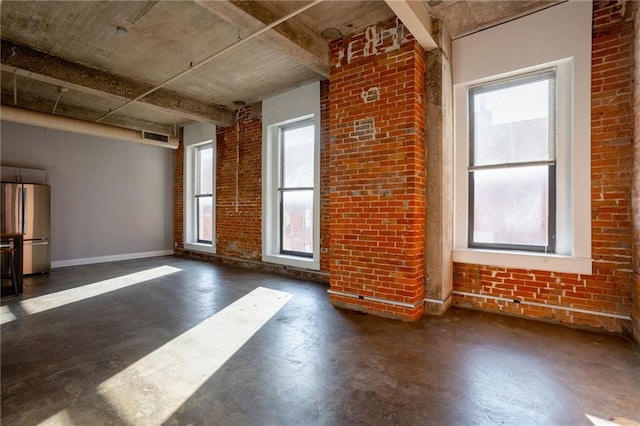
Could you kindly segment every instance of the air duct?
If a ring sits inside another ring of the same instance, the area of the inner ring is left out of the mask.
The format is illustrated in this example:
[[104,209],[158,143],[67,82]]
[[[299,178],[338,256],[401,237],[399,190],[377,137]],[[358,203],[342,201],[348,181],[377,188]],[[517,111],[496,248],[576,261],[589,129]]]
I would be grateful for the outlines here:
[[178,147],[178,140],[172,137],[162,138],[158,138],[144,137],[150,132],[143,132],[99,123],[89,122],[77,119],[56,115],[5,105],[0,105],[0,119],[7,121],[82,134],[103,137],[149,145],[175,149]]

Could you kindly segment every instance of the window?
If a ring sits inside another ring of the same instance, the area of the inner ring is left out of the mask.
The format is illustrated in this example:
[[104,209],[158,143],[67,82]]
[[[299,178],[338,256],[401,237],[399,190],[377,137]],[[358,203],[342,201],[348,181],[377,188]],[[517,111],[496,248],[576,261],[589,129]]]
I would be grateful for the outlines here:
[[[586,274],[592,273],[591,244],[591,154],[590,150],[591,100],[591,38],[592,8],[588,2],[567,2],[453,41],[452,51],[453,115],[453,143],[445,154],[453,155],[453,220],[452,227],[453,245],[452,258],[454,262],[512,268]],[[538,112],[527,112],[532,104],[537,105]],[[536,93],[526,94],[528,88],[534,88]],[[542,27],[548,29],[542,35],[538,29]]]
[[196,188],[194,196],[196,218],[194,222],[196,227],[197,242],[211,244],[213,239],[212,221],[213,209],[213,172],[212,168],[213,162],[213,145],[209,143],[195,147],[194,151],[196,156],[195,161],[196,166],[195,181],[194,187]]
[[314,128],[313,119],[280,127],[279,147],[280,151],[280,183],[279,188],[280,218],[280,253],[298,256],[313,257],[312,248],[313,236],[308,225],[313,221],[311,214],[313,207],[314,179]]
[[469,165],[468,169],[469,189],[469,247],[503,249],[515,249],[553,253],[555,248],[555,197],[556,173],[555,152],[556,88],[555,69],[482,84],[469,89]]
[[207,123],[194,123],[184,127],[184,225],[184,247],[188,250],[207,253],[215,253],[215,193],[216,185],[215,181],[216,149],[215,126]]
[[263,100],[262,187],[262,258],[264,262],[305,269],[320,270],[320,149],[320,84],[316,82],[267,99]]

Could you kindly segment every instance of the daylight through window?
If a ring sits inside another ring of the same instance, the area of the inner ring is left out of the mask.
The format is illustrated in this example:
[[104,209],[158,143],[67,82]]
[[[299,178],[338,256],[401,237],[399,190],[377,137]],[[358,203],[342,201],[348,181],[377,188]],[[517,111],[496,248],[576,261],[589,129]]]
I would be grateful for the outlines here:
[[280,214],[280,253],[308,257],[313,257],[313,219],[314,181],[314,123],[312,119],[280,127],[280,175],[279,192]]
[[195,199],[196,228],[197,242],[202,243],[212,243],[213,235],[212,222],[213,206],[213,172],[212,168],[213,162],[213,145],[210,143],[198,146],[195,150],[196,178],[194,195]]
[[555,247],[556,123],[556,84],[555,69],[483,84],[469,89],[469,183],[469,247],[504,249],[518,249],[553,253]]

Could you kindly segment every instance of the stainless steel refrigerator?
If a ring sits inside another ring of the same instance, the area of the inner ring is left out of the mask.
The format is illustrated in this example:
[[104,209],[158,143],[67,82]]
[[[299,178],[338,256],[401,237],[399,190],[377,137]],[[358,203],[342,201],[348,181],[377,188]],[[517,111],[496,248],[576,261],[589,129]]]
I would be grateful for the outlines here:
[[11,183],[2,182],[1,187],[2,195],[1,218],[1,233],[24,233],[24,274],[48,272],[51,266],[50,241],[50,186],[41,184]]

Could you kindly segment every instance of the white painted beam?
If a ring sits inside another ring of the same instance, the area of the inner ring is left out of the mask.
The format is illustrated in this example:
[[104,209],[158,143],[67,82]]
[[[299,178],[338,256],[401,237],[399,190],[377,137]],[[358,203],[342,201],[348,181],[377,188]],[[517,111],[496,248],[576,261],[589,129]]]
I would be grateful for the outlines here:
[[424,49],[428,51],[438,48],[438,46],[432,35],[432,31],[431,18],[427,9],[423,1],[395,0],[385,0],[387,4]]

